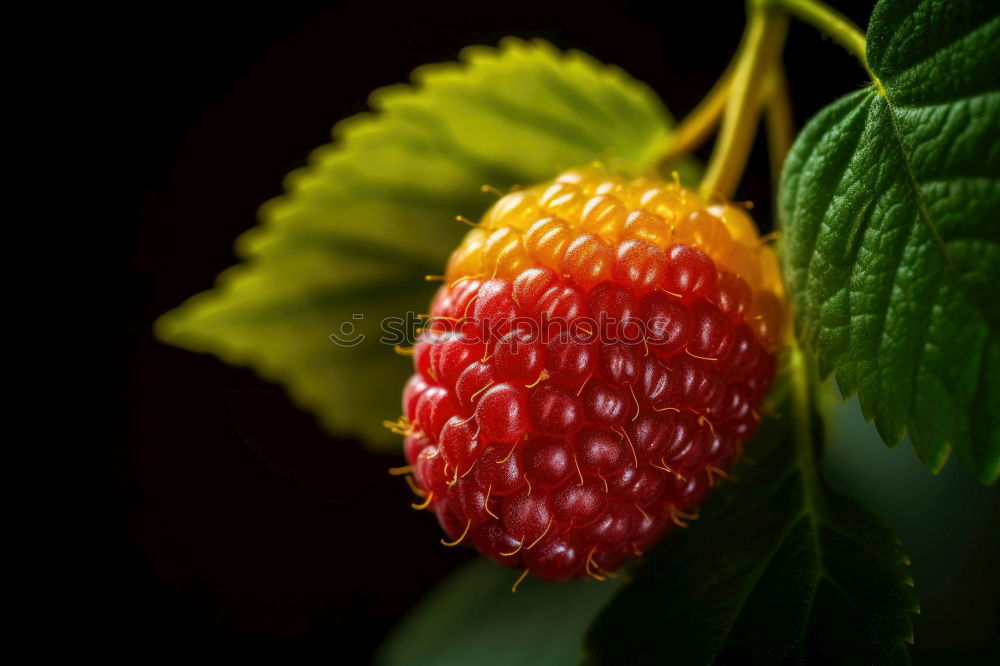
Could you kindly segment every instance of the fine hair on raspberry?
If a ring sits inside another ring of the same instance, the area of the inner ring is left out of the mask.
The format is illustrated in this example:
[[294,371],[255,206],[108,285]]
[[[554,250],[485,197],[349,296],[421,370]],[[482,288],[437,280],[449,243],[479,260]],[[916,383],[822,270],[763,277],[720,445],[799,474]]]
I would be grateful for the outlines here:
[[445,545],[468,544],[496,561],[546,579],[604,578],[677,527],[685,527],[759,425],[762,402],[775,373],[775,358],[785,329],[784,293],[774,255],[743,208],[726,202],[707,204],[675,181],[622,177],[598,164],[568,171],[551,182],[502,196],[454,251],[424,327],[413,349],[414,373],[403,390],[403,415],[398,424],[418,509],[433,511],[446,535]]

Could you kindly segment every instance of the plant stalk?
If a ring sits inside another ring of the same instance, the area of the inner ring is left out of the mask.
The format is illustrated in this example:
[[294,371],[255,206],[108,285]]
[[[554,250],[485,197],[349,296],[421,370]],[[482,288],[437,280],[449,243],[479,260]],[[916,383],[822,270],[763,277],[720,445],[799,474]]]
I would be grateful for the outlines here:
[[803,348],[793,335],[788,335],[787,351],[792,392],[792,413],[796,452],[796,463],[803,478],[805,507],[808,514],[813,518],[819,515],[823,507],[822,482],[814,434],[814,418],[819,419],[819,415],[814,412],[815,394],[818,386],[816,382],[816,368],[811,353]]

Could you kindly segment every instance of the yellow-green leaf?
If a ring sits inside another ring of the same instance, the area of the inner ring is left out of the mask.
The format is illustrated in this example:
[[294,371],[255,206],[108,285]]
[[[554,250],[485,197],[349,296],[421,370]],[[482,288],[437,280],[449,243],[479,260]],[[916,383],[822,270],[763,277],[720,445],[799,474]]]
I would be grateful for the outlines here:
[[[314,411],[329,430],[360,435],[376,446],[398,446],[398,439],[382,429],[381,421],[399,414],[399,395],[410,365],[379,340],[382,318],[425,310],[434,287],[423,282],[423,275],[441,273],[444,262],[465,229],[454,220],[458,214],[475,220],[495,198],[479,189],[485,184],[501,189],[551,178],[562,169],[597,159],[621,159],[639,168],[648,168],[666,141],[671,118],[654,93],[616,68],[603,65],[579,52],[561,52],[544,42],[506,39],[499,48],[472,47],[462,52],[462,62],[421,67],[413,73],[413,84],[383,88],[371,96],[374,113],[355,116],[336,125],[333,142],[316,150],[308,166],[288,176],[285,195],[262,206],[260,225],[240,238],[235,249],[244,262],[221,273],[215,288],[192,298],[157,321],[156,332],[160,340],[193,350],[214,353],[228,363],[253,366],[262,376],[284,384],[298,403]],[[329,335],[352,329],[366,338],[354,347],[337,346]]]

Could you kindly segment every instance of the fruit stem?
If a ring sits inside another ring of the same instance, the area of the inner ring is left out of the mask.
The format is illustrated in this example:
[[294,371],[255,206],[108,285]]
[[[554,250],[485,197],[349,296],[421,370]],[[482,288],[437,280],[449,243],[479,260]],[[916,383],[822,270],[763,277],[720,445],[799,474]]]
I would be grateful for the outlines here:
[[771,169],[772,185],[777,189],[784,161],[794,139],[794,122],[788,84],[783,65],[779,61],[769,72],[767,97],[764,110],[768,144],[768,152]]
[[866,70],[868,69],[866,54],[866,38],[860,28],[838,11],[818,0],[756,0],[758,6],[772,8],[787,13],[811,25],[834,40],[859,60]]
[[786,15],[770,8],[751,4],[746,36],[746,47],[741,50],[725,111],[721,132],[708,165],[700,190],[701,196],[707,199],[732,196],[744,170],[753,141],[757,124],[761,96],[768,73],[780,56],[787,31],[788,19]]

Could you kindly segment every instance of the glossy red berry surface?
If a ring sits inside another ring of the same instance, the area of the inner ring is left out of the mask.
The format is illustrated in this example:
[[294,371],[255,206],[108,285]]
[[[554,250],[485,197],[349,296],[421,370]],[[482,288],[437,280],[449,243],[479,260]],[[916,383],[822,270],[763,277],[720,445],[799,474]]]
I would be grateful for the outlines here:
[[542,578],[602,577],[697,515],[697,508],[758,426],[760,405],[774,375],[775,357],[784,326],[784,297],[773,252],[763,244],[745,211],[730,205],[707,206],[676,184],[643,179],[623,180],[591,167],[562,174],[556,181],[503,197],[455,251],[413,355],[415,372],[403,390],[405,453],[420,500],[414,506],[435,512],[450,545],[463,543],[508,566],[523,568]]

